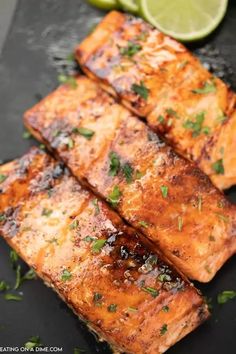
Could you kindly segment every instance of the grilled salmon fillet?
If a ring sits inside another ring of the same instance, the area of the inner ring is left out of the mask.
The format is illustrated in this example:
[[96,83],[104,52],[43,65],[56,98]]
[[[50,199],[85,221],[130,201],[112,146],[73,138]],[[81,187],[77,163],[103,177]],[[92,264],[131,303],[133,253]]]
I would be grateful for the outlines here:
[[76,56],[82,68],[89,76],[98,81],[104,89],[120,99],[122,103],[138,116],[145,117],[149,126],[155,131],[161,134],[180,154],[196,163],[210,178],[219,189],[224,189],[228,188],[236,183],[236,95],[220,80],[207,71],[195,57],[181,44],[160,32],[142,20],[134,17],[117,12],[110,12],[90,36],[83,41],[76,49]]
[[47,97],[25,113],[24,120],[27,127],[37,138],[48,146],[60,159],[64,161],[77,178],[96,193],[109,201],[122,217],[157,245],[166,256],[170,260],[187,276],[198,281],[206,282],[213,278],[218,269],[236,250],[236,208],[227,201],[223,194],[214,187],[207,176],[187,160],[179,156],[141,121],[120,105],[94,82],[82,76],[77,78],[77,88],[66,85],[61,86]]
[[124,224],[120,217],[103,202],[99,200],[90,192],[82,188],[64,167],[39,149],[32,149],[29,153],[17,160],[0,167],[2,177],[0,200],[0,231],[4,238],[49,286],[53,288],[81,319],[88,323],[89,327],[110,343],[112,347],[122,352],[139,354],[148,353],[162,353],[196,327],[208,317],[208,310],[199,292],[169,264],[165,262],[159,253],[152,252],[149,246],[142,242],[142,237],[132,228]]

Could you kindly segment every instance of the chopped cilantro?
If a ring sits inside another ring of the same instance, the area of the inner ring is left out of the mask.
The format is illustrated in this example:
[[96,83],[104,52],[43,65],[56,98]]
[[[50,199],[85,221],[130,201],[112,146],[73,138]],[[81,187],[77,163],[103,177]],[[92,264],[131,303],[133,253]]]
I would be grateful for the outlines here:
[[210,130],[207,126],[203,127],[203,123],[205,119],[205,112],[200,112],[202,113],[197,114],[195,118],[195,120],[187,120],[183,123],[183,127],[192,131],[192,137],[196,137],[200,135],[201,133],[208,134],[209,134]]
[[59,83],[68,85],[69,86],[74,89],[78,88],[77,87],[77,82],[75,78],[76,77],[71,76],[63,75],[65,74],[60,74],[58,77],[58,79]]
[[99,240],[95,240],[92,245],[92,252],[95,253],[99,253],[104,246],[106,242],[106,239],[97,239]]
[[81,128],[75,128],[73,129],[73,133],[78,134],[84,137],[88,140],[92,140],[91,139],[95,133],[93,130],[83,127],[79,127]]
[[79,226],[79,222],[76,218],[69,226],[70,230],[74,230],[75,229]]
[[95,209],[95,215],[98,215],[100,212],[99,204],[98,203],[98,199],[96,198],[92,200],[92,203]]
[[2,292],[8,290],[9,290],[10,286],[4,281],[2,281],[4,280],[0,281],[0,292]]
[[120,54],[124,56],[132,57],[142,49],[142,46],[140,44],[132,42],[128,42],[128,45],[125,47],[121,47],[120,50]]
[[82,240],[86,242],[91,242],[95,240],[96,239],[90,236],[87,236]]
[[32,349],[42,346],[42,344],[40,340],[40,337],[38,336],[32,336],[34,337],[30,337],[29,339],[24,345],[25,348],[30,350],[31,349]]
[[155,298],[159,295],[159,291],[154,288],[150,287],[142,287],[141,289],[146,292],[150,294],[151,296]]
[[1,213],[0,216],[0,222],[6,221],[7,218],[6,215]]
[[212,164],[212,168],[215,172],[217,174],[224,174],[224,170],[223,159],[220,159],[218,160]]
[[171,108],[167,108],[166,111],[166,112],[169,116],[179,118],[177,112]]
[[61,280],[64,281],[66,281],[71,280],[72,276],[71,272],[67,269],[64,269],[62,272],[61,276]]
[[149,226],[149,224],[147,222],[143,221],[139,221],[139,225],[145,228],[148,228]]
[[232,300],[232,299],[236,298],[236,291],[231,290],[228,290],[224,291],[222,293],[218,294],[217,299],[218,303],[221,304],[225,304],[228,300]]
[[162,311],[167,313],[168,311],[169,313],[169,307],[167,305],[162,307]]
[[116,176],[118,174],[120,167],[120,161],[119,157],[116,153],[112,151],[112,152],[109,153],[110,164],[109,169],[109,175],[112,176]]
[[165,120],[163,116],[164,115],[159,115],[157,119],[160,123],[163,123]]
[[158,276],[158,280],[161,282],[166,282],[171,281],[171,276],[167,274],[161,274]]
[[163,198],[167,198],[168,194],[168,187],[163,185],[160,187]]
[[28,131],[24,131],[22,135],[22,138],[26,140],[31,138],[32,136],[32,134]]
[[205,82],[203,87],[201,88],[199,88],[192,90],[193,93],[198,94],[206,94],[216,92],[216,87],[214,82]]
[[47,208],[43,208],[42,213],[41,215],[44,216],[49,217],[52,213],[53,211],[52,210]]
[[122,166],[122,170],[125,177],[127,183],[131,183],[132,181],[133,170],[132,166],[128,163],[126,163]]
[[8,301],[20,301],[22,300],[22,296],[18,295],[15,295],[10,293],[6,293],[4,296],[4,299]]
[[167,332],[168,328],[167,324],[163,324],[163,325],[160,330],[160,334],[163,335]]
[[108,202],[114,207],[116,207],[120,200],[121,196],[121,192],[118,185],[115,185],[113,188],[112,192],[108,195]]
[[107,307],[107,308],[109,312],[116,312],[117,310],[117,305],[116,304],[112,304]]
[[141,81],[139,85],[137,84],[133,84],[132,87],[132,91],[141,97],[145,100],[149,99],[148,98],[149,92],[149,90],[145,85],[143,81]]
[[8,176],[3,174],[0,174],[0,183],[2,183],[6,180]]

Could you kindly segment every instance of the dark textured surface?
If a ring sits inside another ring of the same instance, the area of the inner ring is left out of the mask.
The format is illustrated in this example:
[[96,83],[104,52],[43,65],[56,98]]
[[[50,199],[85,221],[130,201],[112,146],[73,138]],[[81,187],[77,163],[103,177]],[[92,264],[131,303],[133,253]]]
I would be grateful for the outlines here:
[[[73,48],[89,31],[93,26],[104,14],[89,6],[82,0],[19,0],[12,25],[2,53],[0,65],[0,120],[1,124],[0,133],[0,159],[5,161],[19,156],[25,152],[34,141],[22,139],[23,126],[22,121],[22,113],[57,86],[57,77],[60,72],[73,70],[73,63],[69,64],[66,58],[72,52]],[[73,347],[78,347],[88,353],[110,353],[106,345],[97,343],[95,339],[77,319],[61,300],[39,280],[25,282],[20,289],[23,293],[23,302],[7,302],[0,294],[0,345],[20,346],[27,341],[30,336],[39,334],[44,345],[63,347],[63,354],[73,354]],[[209,285],[199,285],[205,296],[213,298],[213,317],[196,331],[183,340],[167,353],[174,354],[233,354],[236,350],[236,300],[231,301],[221,307],[216,301],[217,294],[224,290],[236,290],[236,257],[233,257],[223,268]],[[216,74],[224,77],[236,90],[236,64],[235,60],[236,50],[236,3],[232,0],[225,20],[216,33],[203,43],[191,47]],[[11,267],[9,259],[9,250],[4,241],[0,239],[0,278],[14,284],[15,273]],[[232,201],[236,201],[236,192],[233,188],[228,194]]]

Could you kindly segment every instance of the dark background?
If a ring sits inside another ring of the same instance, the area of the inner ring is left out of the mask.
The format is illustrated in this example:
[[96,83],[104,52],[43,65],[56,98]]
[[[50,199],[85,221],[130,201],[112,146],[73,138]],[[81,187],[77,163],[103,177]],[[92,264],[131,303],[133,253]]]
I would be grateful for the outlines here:
[[[30,107],[56,87],[58,74],[62,72],[73,72],[74,64],[70,64],[66,58],[72,52],[75,45],[83,39],[104,14],[88,5],[82,0],[0,0],[0,160],[6,161],[22,155],[32,145],[36,143],[32,140],[22,140],[23,129],[22,115],[25,110]],[[24,282],[20,289],[23,293],[23,301],[19,302],[6,301],[0,293],[0,346],[20,346],[26,342],[30,336],[39,335],[43,345],[63,347],[63,354],[73,354],[73,348],[78,347],[88,353],[111,353],[105,344],[98,343],[93,335],[88,332],[85,327],[58,297],[39,280]],[[236,352],[236,300],[230,301],[224,305],[218,305],[216,299],[218,293],[224,290],[236,290],[236,257],[233,257],[222,269],[211,283],[206,285],[196,284],[208,298],[212,298],[213,309],[211,319],[167,352],[170,354],[232,354]],[[225,19],[217,31],[205,41],[190,46],[209,68],[222,77],[236,89],[236,10],[236,3],[232,0],[229,5],[228,11]],[[11,266],[9,258],[9,248],[1,238],[0,243],[0,280],[4,279],[13,285],[15,280],[15,273]],[[236,202],[236,192],[235,188],[226,193],[231,200]],[[10,16],[14,8],[14,1],[16,5],[10,26]]]

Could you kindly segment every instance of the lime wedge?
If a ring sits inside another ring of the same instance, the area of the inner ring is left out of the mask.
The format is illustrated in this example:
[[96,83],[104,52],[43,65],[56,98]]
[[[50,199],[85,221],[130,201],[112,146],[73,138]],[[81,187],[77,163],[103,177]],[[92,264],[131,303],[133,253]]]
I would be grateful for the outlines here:
[[118,0],[119,3],[124,11],[130,12],[136,14],[138,12],[138,8],[137,1],[133,0]]
[[120,6],[118,6],[118,2],[115,0],[88,0],[88,2],[92,5],[101,9],[108,10],[116,9]]
[[204,38],[212,32],[219,24],[225,15],[227,8],[228,0],[138,0],[139,8],[139,13],[150,23],[156,27],[161,31],[181,41],[191,41]]

